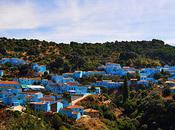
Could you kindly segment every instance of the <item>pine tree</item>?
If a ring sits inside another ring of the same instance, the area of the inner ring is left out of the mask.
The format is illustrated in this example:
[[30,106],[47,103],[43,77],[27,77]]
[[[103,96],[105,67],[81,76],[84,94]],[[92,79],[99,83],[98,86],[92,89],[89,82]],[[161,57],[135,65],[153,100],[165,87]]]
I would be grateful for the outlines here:
[[128,80],[127,75],[124,79],[123,90],[123,102],[124,104],[127,100],[129,96],[129,89],[128,84]]

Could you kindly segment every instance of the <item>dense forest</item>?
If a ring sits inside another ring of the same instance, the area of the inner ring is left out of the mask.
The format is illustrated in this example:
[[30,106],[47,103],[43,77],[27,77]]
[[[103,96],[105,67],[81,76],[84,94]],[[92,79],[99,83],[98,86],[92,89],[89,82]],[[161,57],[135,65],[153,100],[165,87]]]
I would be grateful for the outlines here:
[[59,43],[35,40],[31,40],[21,39],[20,40],[14,39],[0,38],[0,58],[9,57],[18,57],[30,62],[37,62],[41,64],[45,64],[52,72],[60,73],[72,71],[77,70],[94,70],[98,66],[107,62],[114,62],[119,63],[123,65],[127,65],[141,67],[147,67],[168,64],[175,64],[175,47],[165,44],[163,41],[154,39],[151,41],[123,41],[119,42],[117,41],[113,42],[97,43],[92,44],[90,43],[84,43],[70,42],[70,44]]

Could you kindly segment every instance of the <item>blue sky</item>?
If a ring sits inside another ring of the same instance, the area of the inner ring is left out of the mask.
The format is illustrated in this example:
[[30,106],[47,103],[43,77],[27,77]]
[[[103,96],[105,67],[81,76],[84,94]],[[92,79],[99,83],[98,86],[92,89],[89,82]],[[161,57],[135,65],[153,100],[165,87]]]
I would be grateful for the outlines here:
[[174,6],[175,4],[175,0],[0,0],[0,37],[17,38],[38,39],[59,42],[57,43],[63,42],[67,43],[71,41],[84,42],[103,42],[107,41],[124,40],[150,40],[154,38],[164,40],[167,44],[175,45],[175,10]]

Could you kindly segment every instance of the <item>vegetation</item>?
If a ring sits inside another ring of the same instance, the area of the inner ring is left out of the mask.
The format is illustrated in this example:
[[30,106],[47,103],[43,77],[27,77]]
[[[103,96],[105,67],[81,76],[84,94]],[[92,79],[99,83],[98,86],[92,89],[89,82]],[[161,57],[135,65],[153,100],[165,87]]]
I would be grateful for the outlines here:
[[124,41],[120,42],[116,41],[115,42],[95,43],[94,44],[88,43],[84,43],[80,44],[75,42],[71,42],[70,44],[62,44],[64,43],[57,44],[53,42],[42,41],[36,40],[29,40],[23,39],[19,40],[15,39],[0,38],[0,47],[1,45],[0,54],[0,58],[9,57],[17,57],[32,62],[37,62],[41,64],[46,64],[49,69],[53,72],[62,73],[81,69],[82,70],[94,70],[98,66],[107,62],[115,62],[120,63],[123,65],[127,65],[141,67],[145,67],[155,66],[168,63],[169,64],[175,64],[175,59],[174,61],[175,53],[175,47],[166,44],[162,41],[153,39],[152,41],[130,41],[132,42]]
[[[165,100],[163,96],[169,96],[170,94],[169,90],[165,87],[162,93],[153,90],[151,83],[149,88],[143,85],[134,88],[127,85],[128,78],[139,78],[138,74],[134,75],[129,75],[125,77],[110,76],[112,77],[99,76],[85,77],[77,80],[82,84],[85,85],[98,80],[108,79],[112,79],[112,81],[124,81],[123,87],[117,91],[113,89],[109,90],[102,88],[103,95],[91,95],[79,103],[85,108],[91,108],[99,111],[100,118],[94,119],[83,120],[83,123],[75,121],[57,113],[38,113],[31,110],[29,108],[23,113],[8,111],[3,111],[3,107],[1,108],[0,115],[0,129],[5,130],[12,129],[28,130],[26,129],[41,130],[51,130],[55,129],[62,130],[78,130],[89,129],[93,126],[85,124],[85,122],[92,123],[97,129],[114,130],[174,130],[175,126],[174,122],[175,118],[175,100]],[[107,62],[115,62],[123,65],[127,65],[139,67],[149,67],[164,64],[175,64],[175,47],[164,44],[164,42],[160,40],[144,41],[119,42],[93,43],[95,44],[85,43],[81,44],[74,42],[67,44],[50,42],[35,40],[28,40],[24,39],[18,40],[14,39],[0,38],[0,58],[9,57],[16,57],[21,58],[29,62],[36,62],[40,64],[45,64],[52,73],[60,73],[78,70],[93,70],[98,66]],[[8,63],[0,68],[8,68],[5,76],[4,79],[9,79],[16,76],[30,75],[32,72],[29,67],[31,65],[25,65],[13,67]],[[161,73],[156,73],[153,78],[157,79],[165,78],[169,74],[162,71]],[[71,102],[71,98],[68,93],[64,93],[63,97]],[[46,72],[43,77],[50,77]],[[88,91],[94,91],[94,87],[93,87]],[[119,109],[120,113],[118,115],[117,113]]]
[[40,113],[35,112],[28,107],[26,108],[29,109],[25,111],[21,113],[22,112],[14,111],[6,111],[0,112],[0,129],[3,130],[70,130],[81,130],[77,127],[72,124],[75,123],[75,121],[67,118],[67,117],[58,113],[52,114],[54,113],[46,113],[38,112]]
[[[99,110],[100,114],[99,113],[100,117],[99,119],[105,124],[102,124],[110,130],[171,130],[175,129],[175,126],[173,122],[174,117],[173,114],[175,106],[175,102],[174,98],[168,101],[165,97],[170,95],[169,89],[166,88],[162,89],[158,87],[153,87],[150,83],[150,87],[141,86],[133,88],[129,86],[126,84],[127,80],[127,77],[124,77],[124,82],[125,82],[122,88],[118,90],[116,94],[115,90],[111,91],[108,91],[103,94],[99,96],[99,95],[90,96],[83,100],[80,104],[86,108],[90,108],[94,109]],[[121,117],[116,116],[116,108],[120,110],[121,111],[120,116]],[[159,73],[154,76],[161,78],[162,78]]]
[[123,103],[124,103],[128,100],[129,94],[129,90],[127,77],[125,77],[124,84],[122,88],[123,89],[122,94],[123,92]]
[[1,111],[0,118],[0,129],[5,130],[18,130],[16,129],[25,130],[32,130],[30,129],[37,130],[35,129],[40,130],[53,130],[45,121],[40,118],[36,117],[38,116],[33,116],[29,114],[23,113],[23,114],[17,111],[14,112],[10,111],[5,111],[2,113]]

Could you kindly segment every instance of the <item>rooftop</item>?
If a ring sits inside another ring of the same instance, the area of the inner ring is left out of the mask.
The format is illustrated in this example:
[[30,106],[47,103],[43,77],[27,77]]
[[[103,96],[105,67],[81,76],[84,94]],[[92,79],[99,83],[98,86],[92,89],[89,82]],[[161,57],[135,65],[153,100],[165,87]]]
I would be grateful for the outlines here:
[[132,81],[137,81],[137,78],[131,78],[133,79],[129,79]]
[[30,104],[38,105],[42,105],[46,103],[44,102],[30,102]]
[[66,107],[69,108],[71,109],[72,108],[84,108],[82,106],[74,105]]
[[72,72],[68,72],[66,73],[62,73],[65,74],[74,74]]
[[54,101],[54,99],[52,98],[46,97],[42,97],[44,98],[40,98],[40,100],[45,101]]
[[22,88],[26,88],[37,89],[44,89],[46,88],[40,85],[22,85],[21,84]]
[[19,82],[15,81],[0,81],[0,84],[14,84],[19,85]]
[[170,83],[175,84],[175,82],[173,81],[167,81],[164,83]]
[[20,92],[23,94],[37,94],[42,92],[38,92],[32,91],[30,92]]
[[78,112],[74,111],[72,111],[72,114],[78,114]]
[[77,83],[75,82],[67,82],[68,85],[77,85]]
[[42,79],[38,77],[32,78],[33,77],[29,78],[27,77],[23,77],[18,79],[29,79],[36,80],[40,80]]
[[171,87],[170,90],[175,90],[175,87]]

